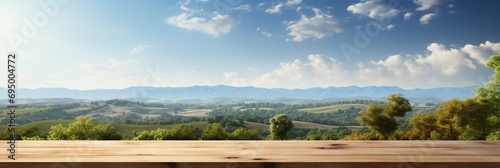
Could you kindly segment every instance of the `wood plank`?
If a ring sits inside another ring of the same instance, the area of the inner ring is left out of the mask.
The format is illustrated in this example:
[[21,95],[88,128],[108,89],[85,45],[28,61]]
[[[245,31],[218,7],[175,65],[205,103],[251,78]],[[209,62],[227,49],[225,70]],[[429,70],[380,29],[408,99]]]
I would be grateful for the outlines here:
[[[275,163],[290,162],[319,162],[324,163],[347,162],[368,162],[372,163],[381,162],[395,162],[399,163],[404,162],[464,162],[499,162],[498,156],[416,156],[399,156],[401,157],[393,156],[361,156],[357,157],[353,156],[283,156],[279,155],[269,156],[261,156],[263,155],[255,156],[132,156],[128,157],[122,156],[99,156],[77,155],[70,155],[66,156],[58,155],[53,156],[49,154],[45,155],[29,156],[19,156],[14,162],[147,162],[151,163],[172,162],[190,162],[194,163],[199,162],[271,162]],[[10,162],[12,161],[3,159],[3,162]]]
[[55,162],[47,163],[43,162],[39,163],[18,163],[14,164],[2,163],[0,161],[0,167],[5,168],[13,167],[32,168],[99,168],[103,167],[108,168],[136,168],[140,167],[147,168],[272,168],[326,168],[401,168],[469,168],[473,167],[488,168],[500,168],[500,166],[496,163],[313,163],[296,163],[298,162],[290,163],[240,163],[236,162],[224,163],[63,163]]
[[[327,147],[361,148],[483,148],[500,147],[500,141],[17,141],[16,146],[23,148],[60,148],[75,147],[84,148],[88,147],[97,148],[107,148],[105,147],[120,148],[124,147],[127,148],[133,147],[148,148],[208,148],[212,147],[219,148],[233,148],[244,147],[249,148],[253,147],[266,148],[280,148]],[[0,141],[0,144],[4,144],[8,141]]]
[[421,156],[433,156],[437,155],[456,156],[481,156],[485,155],[492,156],[500,156],[500,148],[398,148],[394,150],[386,150],[389,148],[341,148],[329,149],[307,148],[221,148],[118,148],[90,148],[86,149],[78,148],[22,148],[17,150],[17,155],[27,156],[44,155],[48,154],[53,155],[79,155],[102,156],[211,156],[221,156],[232,155],[236,156],[255,155],[271,155],[294,156],[300,156],[304,155],[311,156],[358,156],[373,155],[396,156],[404,155]]
[[[243,163],[290,163],[294,162],[315,163],[343,163],[347,162],[356,163],[401,163],[405,162],[418,163],[440,163],[449,162],[472,163],[500,163],[500,141],[17,141],[16,146],[16,158],[14,162],[7,158],[8,152],[0,153],[0,163],[47,162],[65,162],[72,163],[113,162],[117,163],[122,162],[164,163],[168,162],[215,163],[219,162],[228,163],[236,162]],[[6,141],[0,141],[7,147]]]

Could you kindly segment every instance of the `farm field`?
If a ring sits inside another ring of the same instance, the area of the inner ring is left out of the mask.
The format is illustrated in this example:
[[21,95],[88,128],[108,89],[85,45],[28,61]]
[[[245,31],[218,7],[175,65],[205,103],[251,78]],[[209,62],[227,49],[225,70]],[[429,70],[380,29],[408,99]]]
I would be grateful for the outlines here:
[[[16,110],[16,114],[23,114],[37,112],[43,111],[48,109],[46,108],[17,108]],[[1,112],[1,114],[5,114],[9,112],[8,109],[3,109]]]
[[208,117],[207,113],[213,111],[210,109],[186,109],[183,111],[181,111],[177,114],[180,115],[185,116],[202,117]]
[[324,106],[320,107],[308,108],[298,109],[298,110],[303,112],[318,113],[327,113],[336,112],[339,110],[345,110],[352,107],[357,108],[364,108],[368,105],[360,104],[336,104],[338,105]]

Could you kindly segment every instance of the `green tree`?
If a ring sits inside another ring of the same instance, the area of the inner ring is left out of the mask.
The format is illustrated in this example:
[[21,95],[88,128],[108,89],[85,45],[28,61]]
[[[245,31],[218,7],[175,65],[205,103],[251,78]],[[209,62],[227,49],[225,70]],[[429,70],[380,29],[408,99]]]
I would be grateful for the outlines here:
[[270,138],[272,140],[287,140],[290,138],[290,134],[291,130],[294,126],[294,125],[291,120],[289,120],[287,115],[285,114],[279,114],[270,119],[270,133],[271,131]]
[[426,140],[424,139],[429,139],[432,132],[438,130],[437,119],[434,113],[428,113],[424,115],[419,114],[415,114],[410,120],[410,122],[413,126],[413,131],[419,139]]
[[51,126],[48,137],[49,140],[69,140],[69,138],[68,129],[61,124],[57,124],[59,125]]
[[476,92],[476,96],[475,98],[482,102],[486,104],[488,108],[488,112],[497,117],[497,119],[500,119],[500,54],[495,54],[497,55],[492,55],[488,60],[485,66],[494,70],[494,74],[491,76],[491,80],[483,85],[479,87],[474,90]]
[[97,139],[100,140],[119,140],[123,138],[120,134],[117,133],[112,125],[108,123],[109,124],[99,124],[95,126],[94,127],[92,130],[93,133],[97,135]]
[[183,125],[176,125],[170,130],[170,134],[169,139],[172,140],[195,140],[197,139],[196,132],[195,128],[191,126]]
[[435,112],[438,117],[437,123],[444,131],[444,139],[458,139],[459,137],[463,139],[484,139],[489,134],[490,130],[489,126],[488,119],[489,114],[487,110],[487,106],[483,103],[469,98],[463,101],[461,101],[455,98],[449,101],[443,103]]
[[203,131],[201,135],[201,139],[204,140],[223,140],[227,139],[227,135],[224,131],[222,127],[219,123],[215,123],[207,126]]
[[121,139],[121,137],[116,131],[110,124],[99,124],[94,126],[92,122],[89,117],[80,116],[76,118],[76,121],[72,123],[66,128],[61,124],[51,127],[48,137],[49,140],[108,140],[112,140]]
[[142,131],[138,133],[137,134],[133,139],[134,140],[154,140],[154,135],[149,132],[151,131]]
[[385,104],[369,104],[365,110],[361,111],[359,116],[357,118],[358,122],[362,125],[368,125],[372,130],[376,132],[385,139],[388,139],[390,135],[396,131],[399,125],[400,124],[396,121],[396,117],[404,117],[406,113],[412,110],[412,108],[408,100],[404,98],[402,94],[392,94],[387,97],[388,102]]
[[240,127],[231,133],[229,137],[230,137],[231,140],[258,140],[260,139],[258,130],[248,129],[242,128]]

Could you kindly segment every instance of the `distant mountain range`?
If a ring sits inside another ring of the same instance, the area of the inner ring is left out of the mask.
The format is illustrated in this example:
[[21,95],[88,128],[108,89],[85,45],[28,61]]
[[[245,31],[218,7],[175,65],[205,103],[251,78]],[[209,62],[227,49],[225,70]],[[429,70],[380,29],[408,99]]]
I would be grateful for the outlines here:
[[[408,90],[392,86],[380,86],[358,87],[357,86],[343,87],[314,88],[304,89],[285,89],[279,88],[273,89],[250,87],[237,87],[221,85],[215,86],[203,86],[181,87],[133,87],[122,89],[77,90],[61,88],[18,89],[16,94],[17,98],[61,98],[84,99],[98,100],[117,99],[128,99],[141,98],[146,99],[169,100],[201,99],[220,98],[235,98],[258,99],[311,99],[315,100],[326,99],[346,98],[367,97],[376,98],[385,97],[392,93],[400,93],[409,98],[423,98],[428,97],[446,99],[455,97],[460,98],[470,97],[474,96],[473,89],[476,87],[445,87],[426,89],[412,89]],[[6,88],[0,88],[0,92],[7,94]]]

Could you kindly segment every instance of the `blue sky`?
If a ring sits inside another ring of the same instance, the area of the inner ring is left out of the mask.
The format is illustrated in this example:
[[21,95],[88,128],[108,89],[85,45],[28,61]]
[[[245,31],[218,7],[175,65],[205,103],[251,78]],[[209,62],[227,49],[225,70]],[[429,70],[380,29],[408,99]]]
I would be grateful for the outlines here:
[[[398,86],[404,88],[458,87],[480,85],[489,80],[492,70],[485,68],[484,63],[491,54],[500,52],[500,21],[494,14],[500,4],[497,0],[472,1],[460,0],[411,0],[405,1],[383,0],[274,0],[270,1],[244,0],[182,0],[178,1],[148,0],[110,0],[106,1],[90,0],[44,0],[16,1],[0,0],[0,52],[6,55],[10,52],[18,52],[18,86],[24,88],[52,87],[78,89],[124,88],[134,86],[176,87],[180,86],[211,85],[249,86],[269,88],[294,88],[358,86]],[[0,82],[6,83],[6,79],[1,78]],[[0,65],[5,70],[7,65]]]

